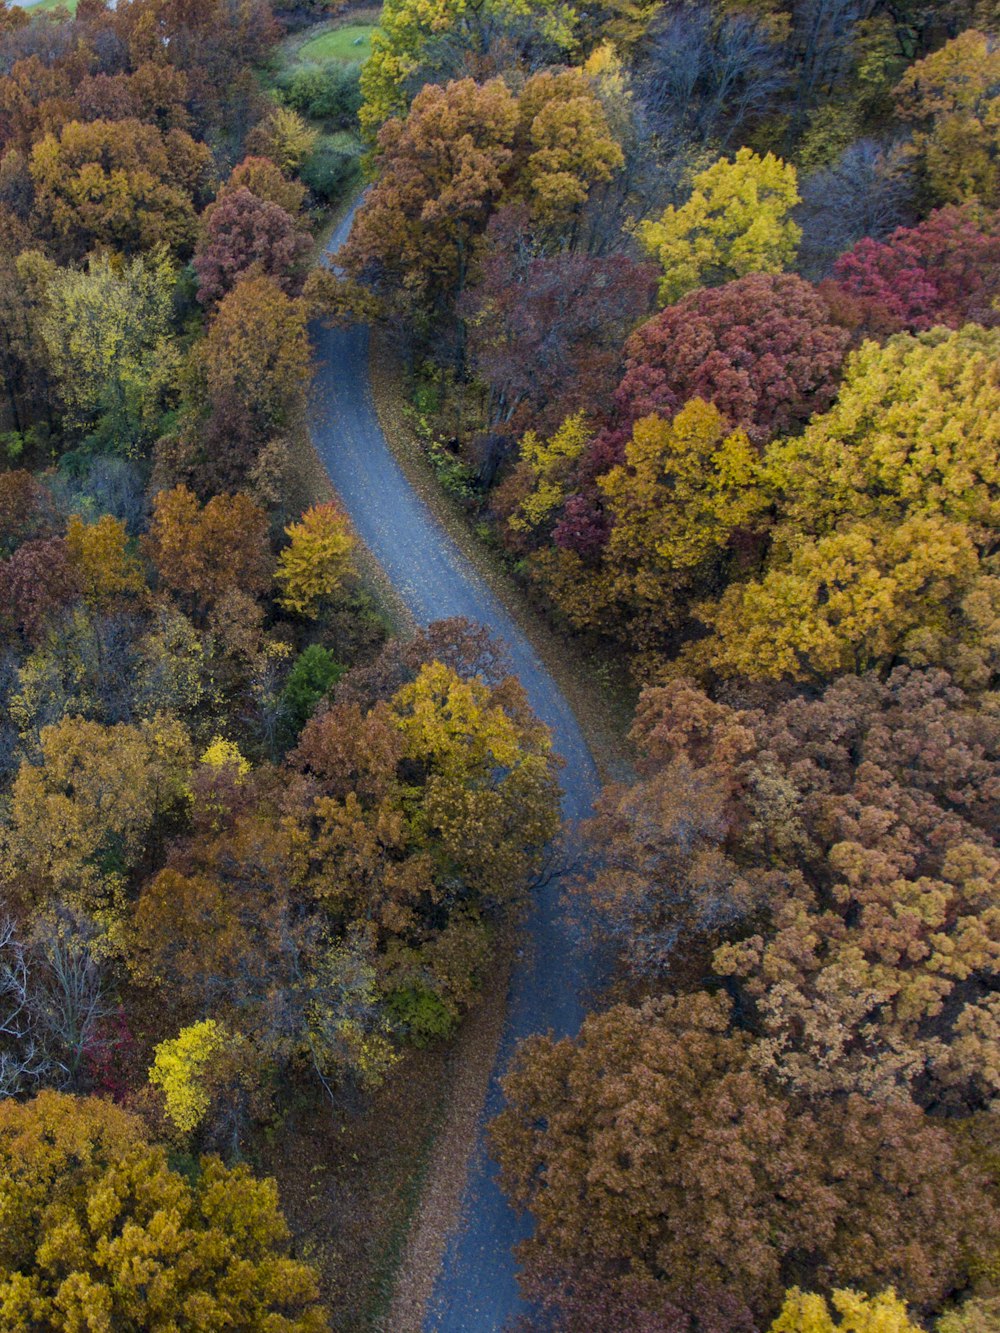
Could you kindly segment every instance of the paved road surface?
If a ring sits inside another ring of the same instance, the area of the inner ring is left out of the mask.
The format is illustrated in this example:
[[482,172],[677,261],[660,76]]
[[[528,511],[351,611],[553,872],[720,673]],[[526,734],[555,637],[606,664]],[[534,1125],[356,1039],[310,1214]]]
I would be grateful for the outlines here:
[[[571,709],[520,629],[456,547],[408,483],[382,435],[371,397],[367,371],[368,333],[364,326],[345,330],[314,330],[318,365],[311,405],[312,440],[361,538],[375,555],[419,624],[459,614],[486,625],[505,645],[535,711],[552,728],[555,749],[567,762],[562,776],[565,817],[575,820],[587,816],[599,785],[594,763]],[[492,1333],[520,1309],[511,1246],[524,1235],[525,1222],[511,1213],[495,1182],[495,1168],[481,1143],[470,1169],[461,1226],[449,1245],[426,1326],[429,1333]],[[557,884],[541,890],[527,925],[526,948],[512,978],[506,1031],[498,1061],[499,1072],[505,1068],[515,1043],[527,1034],[552,1029],[559,1035],[575,1032],[585,1012],[584,998],[597,979],[594,958],[574,938],[560,911]],[[349,233],[353,212],[336,231],[327,253],[333,254]],[[499,1108],[499,1091],[494,1076],[485,1116]]]

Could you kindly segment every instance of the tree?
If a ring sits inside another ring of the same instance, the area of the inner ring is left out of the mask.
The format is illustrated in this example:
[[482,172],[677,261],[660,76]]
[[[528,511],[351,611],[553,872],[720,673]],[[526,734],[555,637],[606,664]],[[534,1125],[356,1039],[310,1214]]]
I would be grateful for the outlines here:
[[[300,217],[306,192],[305,186],[299,181],[288,178],[270,158],[258,156],[248,156],[234,167],[227,181],[220,186],[217,196],[217,203],[244,188],[260,200],[276,204],[296,220]],[[205,213],[211,217],[211,207]]]
[[722,1290],[746,1302],[759,1319],[773,1313],[782,1298],[782,1268],[791,1261],[823,1287],[830,1272],[867,1289],[892,1284],[915,1304],[938,1302],[965,1282],[967,1258],[981,1249],[982,1218],[995,1215],[980,1170],[964,1165],[946,1129],[910,1107],[876,1108],[858,1098],[824,1101],[807,1111],[775,1095],[746,1064],[747,1037],[726,1032],[730,1012],[726,998],[702,994],[616,1007],[585,1019],[577,1039],[528,1038],[503,1083],[508,1104],[490,1128],[506,1191],[516,1207],[531,1209],[534,1234],[518,1248],[525,1267],[584,1267],[614,1290],[650,1282],[668,1298]]
[[55,534],[56,522],[56,510],[50,493],[42,483],[27,470],[17,469],[0,473],[0,556],[9,557],[21,545],[27,541],[49,538]]
[[802,231],[788,214],[799,201],[796,169],[769,153],[762,158],[748,148],[740,148],[732,162],[724,158],[694,177],[692,195],[682,207],[669,206],[659,220],[641,223],[638,235],[647,251],[657,259],[665,272],[660,287],[661,300],[668,304],[694,288],[757,272],[779,272],[793,261]]
[[317,144],[319,134],[317,130],[308,126],[298,112],[289,107],[275,106],[267,118],[254,128],[248,142],[251,151],[270,159],[287,175],[293,174],[309,156]]
[[491,45],[502,51],[511,38],[524,49],[540,39],[547,49],[569,49],[575,15],[571,7],[556,0],[495,0],[474,10],[457,0],[390,0],[381,12],[379,26],[372,38],[372,55],[362,68],[361,87],[363,102],[359,116],[363,132],[373,140],[381,126],[393,116],[404,117],[411,99],[427,83],[443,83],[455,73],[442,76],[434,68],[436,51],[468,51],[471,57],[488,63]]
[[66,544],[69,557],[75,567],[84,599],[92,606],[105,608],[119,600],[142,593],[147,588],[141,567],[136,557],[128,551],[128,538],[124,523],[105,513],[95,523],[87,524],[77,515],[71,515],[67,527]]
[[556,72],[544,69],[527,80],[518,99],[519,129],[519,155],[524,159],[519,168],[520,189],[531,205],[533,215],[542,228],[566,227],[578,214],[595,183],[609,180],[624,164],[623,152],[611,133],[605,111],[587,75],[577,68]]
[[378,136],[379,180],[362,209],[343,254],[346,270],[355,278],[368,276],[396,299],[402,287],[408,313],[436,317],[460,297],[473,270],[476,243],[500,203],[526,202],[536,227],[553,236],[571,234],[594,182],[607,180],[623,161],[600,101],[582,72],[540,73],[529,78],[516,98],[499,77],[480,85],[468,78],[425,88],[417,95],[405,120],[390,119]]
[[266,1327],[278,1333],[317,1333],[327,1326],[313,1269],[287,1255],[289,1237],[273,1180],[255,1180],[244,1165],[228,1170],[218,1159],[204,1158],[194,1182],[168,1168],[164,1149],[149,1144],[138,1118],[105,1101],[45,1093],[26,1104],[7,1099],[0,1106],[0,1204],[7,1219],[0,1249],[0,1316],[5,1327],[24,1331],[38,1323],[59,1333],[100,1322],[115,1329]]
[[696,396],[714,404],[733,428],[743,428],[758,444],[792,431],[832,405],[849,339],[848,331],[837,326],[823,297],[796,275],[759,273],[690,293],[639,327],[626,344],[626,372],[614,397],[619,410],[629,423],[652,412],[670,416],[683,404]]
[[345,515],[334,503],[313,506],[302,515],[301,520],[288,526],[285,531],[290,543],[279,554],[275,578],[282,590],[278,599],[284,608],[297,614],[314,618],[320,614],[323,604],[338,592],[353,569],[351,554],[355,543]]
[[135,119],[112,122],[98,120],[83,124],[73,121],[64,125],[58,135],[48,134],[32,149],[30,165],[38,214],[68,257],[77,258],[102,244],[130,255],[162,246],[182,254],[189,253],[196,235],[196,206],[205,189],[211,163],[211,151],[178,128],[164,133]]
[[182,485],[170,491],[161,491],[154,497],[152,522],[144,539],[145,549],[164,585],[184,595],[194,607],[203,610],[234,589],[256,597],[270,588],[272,564],[266,515],[243,494],[213,496],[204,506]]
[[837,1289],[832,1292],[832,1311],[825,1297],[793,1288],[787,1295],[780,1314],[770,1327],[769,1333],[835,1333],[839,1329],[846,1333],[920,1333],[919,1327],[909,1319],[905,1303],[899,1299],[891,1288],[872,1297],[851,1290]]
[[106,255],[90,258],[86,272],[68,268],[53,270],[46,288],[41,328],[65,412],[66,423],[77,436],[91,434],[101,443],[131,456],[146,449],[157,436],[179,362],[170,335],[175,270],[164,248],[123,264]]
[[513,429],[529,418],[535,431],[554,429],[562,418],[609,400],[620,368],[622,343],[636,321],[650,310],[653,282],[652,267],[635,263],[625,256],[595,257],[579,253],[547,254],[532,232],[528,210],[524,205],[503,207],[490,221],[475,284],[469,288],[458,312],[468,321],[470,361],[474,370],[491,389],[490,424]]
[[65,539],[54,537],[24,542],[7,561],[0,561],[0,630],[7,635],[18,631],[30,642],[37,642],[53,615],[73,602],[80,593],[79,581]]
[[595,875],[586,886],[629,968],[644,978],[722,975],[755,1037],[749,1060],[774,1084],[818,1100],[857,1092],[879,1103],[906,1101],[964,1114],[995,1103],[998,1085],[995,981],[1000,957],[992,898],[999,867],[995,835],[1000,732],[941,671],[896,670],[885,682],[872,675],[838,681],[819,696],[791,697],[769,711],[729,708],[680,680],[643,694],[632,736],[643,755],[640,781],[631,788],[613,787],[601,798],[593,827]]
[[499,78],[479,86],[469,78],[445,87],[430,86],[419,92],[405,121],[390,119],[378,133],[379,180],[359,213],[344,251],[345,268],[356,276],[374,267],[389,285],[398,285],[408,304],[432,310],[463,290],[472,264],[474,239],[483,231],[504,190],[513,155],[512,147],[518,123],[517,101]]
[[684,598],[711,572],[737,532],[759,523],[768,503],[759,483],[756,457],[747,435],[739,430],[729,433],[719,409],[696,398],[685,405],[670,422],[654,416],[637,421],[625,450],[625,462],[597,480],[612,516],[612,529],[602,558],[612,596],[625,606],[634,623],[632,631],[638,640],[659,637],[682,610]]
[[911,516],[940,514],[989,532],[1000,526],[1000,472],[996,463],[1000,426],[1000,392],[994,369],[1000,343],[1000,332],[971,326],[954,332],[938,329],[917,336],[897,335],[883,347],[868,341],[847,359],[838,399],[829,412],[814,419],[800,438],[776,442],[767,453],[771,483],[782,497],[783,516],[796,531],[828,533],[847,518],[875,518],[897,523]]
[[290,296],[301,286],[302,272],[310,240],[297,226],[294,218],[277,204],[260,199],[243,186],[226,194],[211,211],[202,240],[195,253],[194,266],[199,278],[198,299],[206,306],[222,299],[248,269],[270,277]]
[[997,217],[977,218],[969,208],[948,207],[936,210],[915,228],[898,227],[883,243],[866,237],[838,259],[833,270],[833,279],[842,290],[872,306],[880,327],[917,332],[942,324],[956,329],[967,323],[992,324],[997,318],[991,305],[1000,291],[1000,234]]
[[189,736],[181,723],[160,715],[139,724],[106,726],[76,716],[42,728],[39,739],[40,763],[23,760],[11,790],[9,854],[14,865],[58,889],[91,891],[135,864],[145,852],[147,839],[157,819],[182,803],[192,760]]
[[303,387],[309,375],[309,346],[306,331],[306,307],[300,299],[289,297],[272,278],[265,276],[244,276],[221,301],[201,348],[211,404],[219,408],[236,400],[247,417],[250,431],[261,444],[297,420],[303,409]]
[[182,1029],[176,1038],[162,1042],[156,1047],[149,1077],[151,1084],[163,1091],[168,1116],[178,1130],[187,1134],[196,1129],[209,1109],[210,1096],[204,1085],[205,1068],[213,1063],[224,1049],[228,1037],[224,1029],[212,1019],[206,1019]]
[[310,644],[297,658],[289,672],[282,695],[282,702],[292,735],[297,737],[320,702],[343,675],[344,667],[337,662],[332,652],[318,644]]
[[974,199],[991,208],[1000,204],[1000,123],[997,87],[1000,76],[1000,51],[994,37],[971,28],[907,69],[896,90],[897,109],[902,119],[914,126],[913,150],[928,193],[936,202],[960,204]]
[[[726,677],[741,675],[753,679],[823,680],[845,672],[870,670],[906,657],[907,640],[914,635],[918,661],[941,664],[950,660],[945,646],[956,637],[962,602],[976,581],[980,566],[970,530],[963,524],[919,513],[892,526],[885,520],[859,521],[817,539],[794,539],[786,558],[772,559],[762,578],[730,585],[719,600],[695,606],[695,616],[712,631],[708,639],[690,645],[683,658],[693,666]],[[936,645],[931,647],[932,630],[938,630]]]

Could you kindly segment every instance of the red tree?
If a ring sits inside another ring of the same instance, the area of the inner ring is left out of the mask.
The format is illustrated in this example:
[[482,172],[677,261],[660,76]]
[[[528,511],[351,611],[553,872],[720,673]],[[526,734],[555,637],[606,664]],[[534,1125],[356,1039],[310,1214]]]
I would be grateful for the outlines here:
[[650,413],[671,414],[695,396],[714,403],[733,426],[741,426],[760,443],[774,435],[792,430],[832,403],[850,335],[833,322],[828,305],[811,285],[793,274],[754,274],[717,287],[695,290],[641,326],[627,343],[627,369],[616,395],[617,406],[630,423]]
[[956,328],[967,322],[990,324],[997,322],[991,302],[1000,290],[1000,214],[993,213],[980,225],[968,208],[948,207],[937,210],[914,228],[898,228],[884,243],[866,237],[837,261],[831,286],[860,300],[868,323],[889,331],[907,329],[916,332],[941,324]]
[[494,423],[519,425],[527,409],[534,429],[553,430],[568,414],[608,403],[621,368],[621,345],[632,326],[650,310],[656,284],[655,269],[618,255],[601,258],[578,253],[543,255],[532,240],[528,208],[521,206],[501,210],[487,230],[487,248],[476,287],[468,293],[460,312],[470,320],[470,355],[478,373],[490,387]]
[[293,295],[301,286],[304,260],[309,248],[309,241],[290,214],[278,204],[259,198],[244,186],[222,197],[211,210],[203,238],[194,259],[194,266],[199,278],[198,298],[205,305],[211,304],[226,295],[244,273],[254,267],[273,278],[286,293]]

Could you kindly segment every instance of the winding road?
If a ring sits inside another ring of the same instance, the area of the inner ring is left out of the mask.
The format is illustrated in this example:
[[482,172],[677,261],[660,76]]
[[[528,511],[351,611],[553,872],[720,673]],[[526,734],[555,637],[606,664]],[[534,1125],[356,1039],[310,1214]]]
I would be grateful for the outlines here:
[[[504,643],[533,708],[552,730],[555,749],[567,764],[562,774],[564,818],[574,821],[587,816],[599,787],[596,767],[572,710],[521,629],[465,558],[409,484],[384,438],[373,404],[368,375],[368,329],[358,326],[348,329],[314,329],[317,367],[310,407],[312,440],[358,533],[386,573],[418,624],[457,615],[485,625]],[[511,1247],[526,1234],[527,1223],[512,1212],[497,1186],[495,1163],[489,1158],[482,1132],[470,1165],[460,1223],[448,1245],[425,1325],[429,1333],[492,1333],[521,1311]],[[541,888],[526,923],[525,944],[512,974],[506,1024],[483,1115],[483,1123],[500,1108],[499,1079],[517,1042],[533,1033],[551,1030],[560,1036],[576,1032],[584,1015],[586,996],[598,980],[596,959],[579,941],[560,909],[558,883]],[[349,234],[357,204],[332,236],[326,255],[328,262]]]

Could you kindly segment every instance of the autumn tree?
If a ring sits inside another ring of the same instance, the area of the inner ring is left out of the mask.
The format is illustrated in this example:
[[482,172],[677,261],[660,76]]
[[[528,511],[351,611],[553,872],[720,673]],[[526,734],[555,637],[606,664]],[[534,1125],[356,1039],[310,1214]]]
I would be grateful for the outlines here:
[[326,1326],[314,1270],[288,1256],[289,1234],[272,1180],[256,1180],[245,1166],[226,1169],[218,1159],[204,1158],[193,1180],[170,1169],[163,1148],[151,1145],[138,1118],[105,1101],[44,1092],[28,1104],[5,1100],[0,1108],[0,1194],[7,1223],[0,1248],[0,1310],[5,1326],[17,1330],[38,1323],[63,1333],[101,1318],[109,1328],[184,1326],[194,1317],[204,1328],[240,1324],[298,1333],[317,1333]]
[[396,296],[402,287],[407,311],[427,317],[438,315],[462,294],[472,272],[475,245],[500,202],[525,201],[538,225],[557,232],[570,230],[595,181],[607,180],[621,164],[621,151],[610,131],[604,110],[581,71],[539,73],[528,79],[517,98],[500,78],[479,85],[469,78],[423,88],[405,120],[392,118],[378,134],[379,180],[362,209],[344,253],[345,265],[352,277],[367,276]]
[[509,430],[529,419],[535,430],[554,429],[561,418],[609,401],[620,369],[622,343],[636,321],[650,309],[653,281],[651,268],[623,256],[594,257],[579,253],[548,255],[531,229],[529,212],[524,205],[502,208],[489,223],[475,284],[469,288],[458,312],[468,321],[470,362],[475,373],[490,387],[490,424]]
[[782,1296],[784,1267],[793,1261],[822,1287],[830,1276],[870,1289],[891,1285],[916,1304],[938,1302],[965,1282],[970,1256],[981,1250],[982,1219],[994,1211],[981,1172],[963,1163],[945,1127],[927,1120],[915,1107],[876,1108],[858,1098],[822,1102],[807,1111],[773,1093],[747,1064],[748,1037],[728,1034],[728,1000],[700,994],[648,1001],[638,1009],[622,1005],[585,1020],[577,1039],[528,1038],[503,1083],[508,1105],[491,1127],[505,1188],[514,1205],[531,1210],[535,1231],[518,1249],[527,1270],[584,1267],[614,1290],[650,1283],[667,1297],[724,1291],[746,1302],[760,1319],[776,1312]]
[[68,427],[77,435],[93,435],[99,442],[129,455],[140,451],[155,440],[172,387],[179,359],[170,336],[175,270],[163,248],[122,265],[106,255],[90,258],[86,272],[68,268],[52,270],[46,287],[41,327]]
[[112,122],[98,120],[87,123],[69,121],[57,135],[49,134],[32,148],[30,163],[38,215],[67,256],[77,258],[101,244],[132,255],[162,245],[175,252],[189,253],[195,239],[197,202],[203,198],[211,165],[211,151],[178,128],[164,134],[154,127],[135,120]]
[[835,1333],[839,1329],[846,1333],[920,1333],[919,1327],[909,1317],[905,1303],[890,1289],[870,1297],[863,1293],[845,1289],[834,1289],[829,1305],[825,1296],[793,1288],[787,1295],[779,1315],[770,1326],[769,1333]]
[[862,520],[818,538],[793,540],[785,557],[773,558],[761,578],[730,585],[717,602],[698,603],[693,613],[711,632],[707,639],[691,644],[682,657],[692,668],[726,677],[740,675],[755,679],[824,680],[843,673],[885,667],[900,659],[942,665],[954,661],[962,635],[963,602],[976,591],[980,573],[978,556],[968,527],[938,516],[916,515],[894,525],[884,520]]
[[270,587],[272,564],[266,514],[243,494],[213,496],[204,506],[183,486],[158,493],[154,499],[152,520],[143,544],[164,585],[183,595],[195,607],[203,610],[234,589],[253,596],[263,594]]
[[895,92],[899,116],[913,126],[913,150],[927,191],[935,202],[960,204],[974,199],[991,208],[1000,203],[1000,194],[997,84],[1000,73],[1000,54],[994,37],[971,28],[907,69]]
[[795,697],[769,711],[727,708],[682,681],[643,694],[633,735],[645,754],[640,783],[606,792],[594,823],[596,876],[588,889],[629,965],[653,977],[692,965],[700,978],[708,967],[726,978],[758,1037],[749,1057],[754,1066],[781,1085],[818,1098],[855,1091],[883,1103],[906,1100],[964,1111],[993,1104],[997,1095],[995,977],[1000,957],[991,902],[998,863],[994,835],[999,734],[992,718],[975,712],[945,673],[898,670],[885,683],[873,676],[840,680],[819,697]]
[[[360,119],[363,130],[372,140],[388,118],[405,116],[410,100],[425,83],[442,83],[457,75],[455,69],[440,71],[434,66],[455,60],[455,53],[467,52],[471,65],[489,64],[491,45],[502,52],[510,41],[524,48],[541,41],[547,49],[569,49],[575,15],[571,7],[545,0],[495,0],[472,11],[455,0],[435,0],[429,7],[420,0],[391,0],[381,11],[379,26],[373,35],[371,56],[362,69],[361,90],[363,98]],[[498,34],[509,34],[507,41],[497,41]]]
[[260,445],[296,420],[303,409],[303,387],[309,375],[309,348],[306,330],[306,307],[300,299],[289,297],[272,277],[245,275],[221,301],[202,347],[209,400],[214,409],[224,414],[236,404],[247,420],[241,424]]
[[789,215],[799,200],[796,169],[770,153],[761,158],[749,148],[741,148],[732,161],[723,158],[693,178],[693,193],[682,207],[668,206],[660,220],[643,222],[638,233],[646,250],[658,260],[664,272],[659,292],[664,303],[675,301],[693,288],[759,272],[779,272],[793,262],[802,231]]
[[141,566],[137,558],[128,548],[128,537],[124,523],[108,514],[101,516],[95,523],[87,524],[77,515],[71,515],[67,528],[66,541],[69,557],[76,570],[84,598],[93,606],[106,607],[121,599],[141,593],[146,587]]
[[636,329],[626,345],[626,371],[616,393],[616,404],[629,422],[653,412],[668,416],[693,397],[713,403],[732,426],[744,429],[757,444],[790,432],[830,406],[837,392],[839,373],[849,340],[848,332],[837,325],[820,294],[796,275],[759,273],[690,293]]
[[340,590],[352,571],[351,554],[355,543],[345,515],[334,503],[313,506],[285,530],[290,544],[279,553],[275,578],[281,589],[279,600],[284,608],[300,615],[314,618],[320,614],[323,604]]
[[106,726],[76,716],[43,728],[39,738],[40,762],[23,761],[12,785],[8,845],[9,862],[55,887],[89,892],[139,861],[156,820],[183,802],[185,780],[192,761],[187,731],[179,721],[159,716],[139,724]]
[[[286,176],[270,158],[252,155],[245,158],[234,167],[228,178],[220,187],[215,202],[220,202],[231,194],[246,189],[259,200],[275,204],[297,220],[301,213],[307,188],[299,181]],[[211,217],[211,206],[206,211],[206,216]]]
[[300,285],[305,258],[309,248],[309,237],[296,226],[295,219],[278,204],[258,198],[245,186],[224,195],[212,210],[194,258],[194,266],[199,278],[198,297],[203,304],[209,305],[221,299],[248,269],[270,277],[289,295]]
[[20,632],[29,642],[36,642],[53,616],[74,601],[80,592],[79,578],[64,538],[53,537],[25,542],[6,560],[0,562],[0,631],[6,637]]
[[884,242],[865,237],[837,260],[832,273],[837,286],[873,310],[867,319],[885,330],[919,332],[941,324],[957,329],[967,323],[989,324],[996,321],[992,304],[1000,289],[1000,236],[996,215],[978,219],[971,208],[948,207],[936,210],[914,227],[898,227]]
[[954,332],[938,329],[917,336],[897,335],[883,347],[868,341],[848,358],[838,399],[829,412],[814,419],[800,438],[776,442],[767,455],[772,481],[781,494],[783,513],[797,531],[826,533],[845,519],[877,518],[897,522],[910,516],[939,514],[973,524],[977,530],[994,530],[1000,520],[1000,475],[996,463],[1000,394],[995,368],[1000,332],[971,326]]

